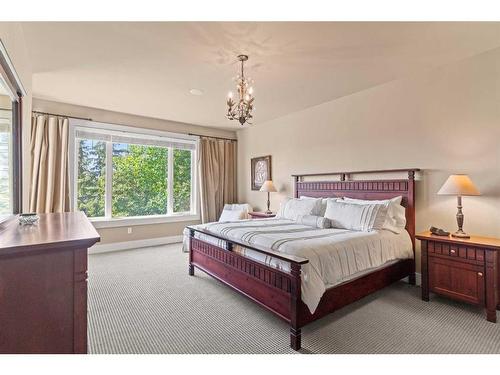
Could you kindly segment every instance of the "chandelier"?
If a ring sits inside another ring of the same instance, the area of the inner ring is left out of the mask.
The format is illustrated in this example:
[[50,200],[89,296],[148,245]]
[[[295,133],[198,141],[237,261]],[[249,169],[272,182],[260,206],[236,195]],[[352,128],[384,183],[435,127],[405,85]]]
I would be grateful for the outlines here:
[[253,118],[252,114],[254,98],[252,95],[253,93],[253,89],[250,85],[252,81],[244,76],[244,62],[248,60],[248,55],[239,55],[238,59],[241,63],[241,74],[237,76],[235,80],[237,84],[236,86],[238,94],[237,101],[233,100],[233,93],[229,92],[227,100],[228,111],[226,117],[230,120],[238,120],[242,126],[246,123],[251,124],[250,120]]

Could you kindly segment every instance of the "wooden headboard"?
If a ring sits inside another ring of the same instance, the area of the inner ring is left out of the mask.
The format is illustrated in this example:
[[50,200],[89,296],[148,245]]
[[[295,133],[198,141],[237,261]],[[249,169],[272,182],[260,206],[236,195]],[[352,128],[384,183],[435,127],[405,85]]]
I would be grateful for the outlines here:
[[[415,173],[421,169],[412,168],[414,169],[402,169],[359,171],[335,172],[312,174],[292,175],[294,179],[294,192],[296,198],[301,196],[320,197],[324,198],[333,197],[345,197],[369,200],[389,199],[399,196],[403,196],[402,204],[406,209],[406,229],[409,233],[412,240],[414,252],[415,250]],[[349,180],[350,175],[371,174],[401,173],[408,172],[408,179],[389,179]],[[310,177],[335,176],[340,176],[340,181],[305,181],[305,178]]]

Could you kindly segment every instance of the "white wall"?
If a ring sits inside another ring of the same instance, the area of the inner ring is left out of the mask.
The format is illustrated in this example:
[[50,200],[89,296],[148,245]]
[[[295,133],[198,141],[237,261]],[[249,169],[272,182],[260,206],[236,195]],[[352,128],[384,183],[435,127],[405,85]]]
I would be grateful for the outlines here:
[[280,193],[272,194],[271,208],[276,211],[282,198],[293,195],[291,174],[325,172],[340,170],[361,170],[417,167],[423,169],[421,180],[417,182],[417,204],[416,223],[417,231],[425,230],[431,225],[443,227],[451,231],[455,230],[456,198],[435,195],[450,173],[468,173],[481,192],[481,197],[464,197],[465,231],[481,235],[500,237],[500,48],[406,79],[391,82],[264,123],[238,132],[238,166],[239,200],[264,210],[266,200],[265,193],[250,191],[250,158],[268,154],[272,155],[273,180]]

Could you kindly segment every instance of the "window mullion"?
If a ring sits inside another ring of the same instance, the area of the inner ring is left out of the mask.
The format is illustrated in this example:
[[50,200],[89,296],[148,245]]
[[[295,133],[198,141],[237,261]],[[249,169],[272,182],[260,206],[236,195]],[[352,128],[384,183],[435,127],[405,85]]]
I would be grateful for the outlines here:
[[173,180],[174,176],[173,165],[174,164],[173,157],[173,148],[169,147],[168,149],[167,166],[167,193],[168,191],[167,198],[167,214],[172,214],[173,212]]
[[192,214],[196,213],[197,209],[196,208],[196,193],[197,183],[196,179],[197,177],[195,172],[196,172],[196,164],[197,157],[196,150],[192,150],[191,153],[191,184],[190,209],[190,213]]
[[106,144],[106,151],[105,166],[106,170],[105,179],[105,218],[112,218],[112,198],[111,194],[112,190],[112,184],[113,164],[112,160],[113,152],[113,146],[112,142],[107,141]]

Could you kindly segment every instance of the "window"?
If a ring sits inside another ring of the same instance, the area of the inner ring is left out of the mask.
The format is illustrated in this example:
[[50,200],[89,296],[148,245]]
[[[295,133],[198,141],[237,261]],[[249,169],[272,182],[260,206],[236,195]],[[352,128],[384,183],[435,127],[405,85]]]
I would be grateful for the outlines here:
[[84,211],[88,217],[98,220],[112,220],[180,217],[196,215],[195,176],[197,142],[196,138],[155,131],[144,130],[141,134],[134,128],[76,120],[70,120],[74,169],[72,173],[73,185],[73,203],[77,210]]
[[[0,215],[7,215],[13,213],[13,189],[12,185],[13,181],[12,166],[13,168],[12,144],[11,117],[12,113],[10,108],[0,108]],[[0,94],[0,103],[3,103],[5,107],[10,106],[10,98]]]

